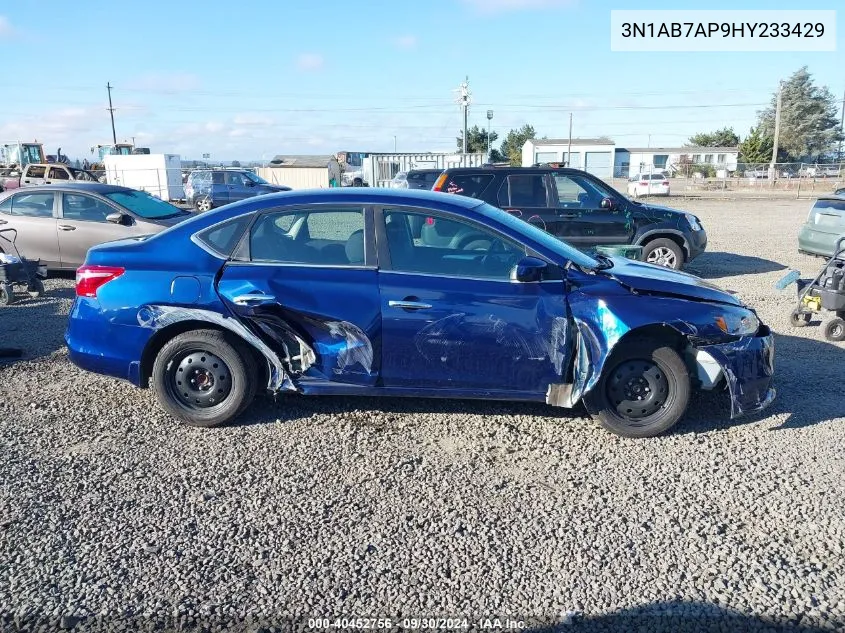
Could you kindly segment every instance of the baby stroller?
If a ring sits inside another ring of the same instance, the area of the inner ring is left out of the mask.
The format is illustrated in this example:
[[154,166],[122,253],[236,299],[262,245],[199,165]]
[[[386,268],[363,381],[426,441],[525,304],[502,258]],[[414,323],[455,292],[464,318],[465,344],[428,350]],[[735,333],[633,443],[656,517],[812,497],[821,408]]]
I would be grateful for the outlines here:
[[795,280],[798,287],[798,304],[791,314],[791,324],[796,327],[806,326],[814,314],[823,310],[835,313],[835,317],[827,321],[824,332],[826,339],[830,341],[845,341],[845,237],[837,241],[832,258],[826,262],[817,276],[812,280],[803,280],[798,278],[799,273],[795,270],[782,279],[782,288]]
[[[40,260],[28,260],[22,257],[16,246],[17,230],[12,228],[0,229],[0,238],[11,244],[16,255],[0,254],[0,305],[9,305],[15,302],[15,287],[25,287],[25,291],[33,298],[41,296],[45,291],[43,281],[47,276],[46,266],[40,264]],[[5,236],[9,233],[13,233],[11,239]]]

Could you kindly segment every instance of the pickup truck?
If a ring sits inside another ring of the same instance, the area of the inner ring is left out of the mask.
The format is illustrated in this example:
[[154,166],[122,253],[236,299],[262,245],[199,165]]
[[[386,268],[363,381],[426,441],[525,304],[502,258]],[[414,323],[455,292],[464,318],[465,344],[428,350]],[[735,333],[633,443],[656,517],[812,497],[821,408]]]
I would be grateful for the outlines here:
[[65,164],[58,163],[52,164],[41,164],[33,163],[25,166],[21,174],[19,184],[20,187],[29,187],[47,184],[60,184],[67,181],[90,182],[94,183],[99,182],[96,176],[89,171],[71,167]]

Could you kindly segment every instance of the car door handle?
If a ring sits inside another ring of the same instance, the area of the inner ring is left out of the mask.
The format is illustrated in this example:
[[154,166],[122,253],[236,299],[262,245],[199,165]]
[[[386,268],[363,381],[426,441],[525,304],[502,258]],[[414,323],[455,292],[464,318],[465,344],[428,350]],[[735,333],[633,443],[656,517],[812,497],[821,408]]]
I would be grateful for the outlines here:
[[273,296],[261,293],[248,293],[250,294],[239,295],[233,298],[233,302],[237,305],[245,306],[266,304],[275,301],[275,297]]
[[578,217],[577,214],[570,213],[568,214],[559,214],[558,218],[559,217],[564,218],[574,218]]
[[4,225],[8,223],[6,220],[4,220],[0,219],[0,225]]
[[76,227],[70,225],[66,225],[62,224],[64,225],[58,225],[58,229],[64,231],[71,231],[76,230]]
[[428,309],[432,308],[432,305],[414,301],[405,301],[389,300],[387,306],[397,308],[408,310],[417,310]]

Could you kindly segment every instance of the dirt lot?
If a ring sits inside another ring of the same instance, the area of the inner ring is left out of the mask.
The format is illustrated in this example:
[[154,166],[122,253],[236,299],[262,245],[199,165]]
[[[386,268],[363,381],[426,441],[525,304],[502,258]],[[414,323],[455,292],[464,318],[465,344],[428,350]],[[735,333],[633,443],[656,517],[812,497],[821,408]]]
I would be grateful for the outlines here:
[[777,623],[794,632],[845,628],[845,390],[841,379],[845,346],[826,343],[817,324],[797,331],[787,324],[794,294],[773,288],[789,266],[814,272],[821,262],[796,253],[796,235],[811,203],[783,200],[738,202],[673,200],[671,204],[698,213],[711,238],[708,251],[689,269],[741,294],[776,332],[776,402],[766,414],[730,423],[726,394],[696,396],[687,419],[670,436],[636,441],[613,437],[579,413],[539,406],[417,400],[289,397],[255,404],[241,425],[215,430],[182,429],[160,412],[151,396],[124,383],[80,372],[67,362],[61,336],[73,292],[71,280],[50,280],[48,297],[0,310],[0,345],[26,347],[29,359],[0,368],[0,630],[12,625],[114,629],[221,622],[244,624],[250,618],[274,620],[287,630],[294,618],[348,616],[380,617],[465,616],[471,626],[481,617],[508,616],[534,624],[564,621],[564,630],[762,630]]

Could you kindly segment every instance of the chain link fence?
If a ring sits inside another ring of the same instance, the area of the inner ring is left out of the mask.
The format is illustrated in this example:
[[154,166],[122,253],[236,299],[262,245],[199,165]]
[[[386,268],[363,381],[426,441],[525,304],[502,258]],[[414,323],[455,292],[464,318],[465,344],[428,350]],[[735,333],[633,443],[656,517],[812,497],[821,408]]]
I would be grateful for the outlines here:
[[[694,164],[684,164],[665,170],[654,169],[648,174],[649,178],[643,178],[638,193],[642,197],[656,197],[658,191],[656,187],[644,187],[649,183],[654,183],[661,173],[669,180],[669,196],[696,198],[753,198],[757,197],[786,198],[812,198],[832,193],[845,187],[845,163],[794,163],[738,163],[734,165]],[[633,190],[640,178],[615,178],[607,182],[623,193]]]

